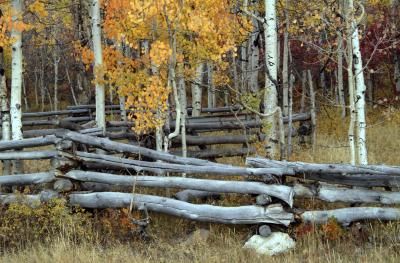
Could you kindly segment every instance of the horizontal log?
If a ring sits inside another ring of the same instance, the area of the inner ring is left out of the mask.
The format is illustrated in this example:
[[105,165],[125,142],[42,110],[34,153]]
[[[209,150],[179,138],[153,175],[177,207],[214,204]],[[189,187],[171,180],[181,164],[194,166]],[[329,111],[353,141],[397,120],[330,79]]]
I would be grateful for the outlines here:
[[17,149],[35,147],[46,146],[55,144],[61,140],[62,139],[60,139],[53,135],[49,135],[44,137],[39,137],[26,139],[10,141],[1,141],[0,144],[0,151],[3,151]]
[[[234,135],[212,136],[186,136],[186,141],[187,145],[191,146],[196,145],[203,145],[226,144],[239,144],[252,143],[265,140],[265,135],[261,134],[259,135],[251,135],[247,136],[243,135]],[[181,140],[181,136],[178,136],[172,140],[173,143],[180,144]]]
[[138,172],[144,171],[153,172],[159,174],[163,174],[167,172],[176,173],[199,174],[210,174],[232,176],[257,176],[270,177],[271,180],[275,180],[275,176],[283,176],[281,175],[290,173],[290,171],[284,168],[277,169],[275,168],[270,169],[266,168],[251,168],[227,166],[199,166],[186,164],[186,165],[157,162],[148,162],[129,159],[106,155],[82,152],[76,152],[74,157],[79,160],[85,162],[104,163],[102,164],[118,165],[122,168],[134,169]]
[[221,193],[257,194],[266,194],[282,200],[291,206],[292,206],[294,193],[293,189],[290,187],[282,185],[268,185],[263,183],[253,182],[230,181],[199,179],[179,177],[168,177],[146,176],[125,176],[101,173],[73,170],[64,175],[65,177],[76,180],[86,182],[94,182],[122,186],[141,186],[148,187],[171,188],[189,189]]
[[339,222],[345,225],[347,225],[353,222],[363,220],[381,220],[385,221],[400,220],[400,209],[392,208],[366,207],[354,207],[350,208],[346,208],[330,210],[318,211],[308,211],[301,214],[300,216],[303,221],[315,224],[323,224],[327,222],[330,218],[335,218]]
[[293,169],[296,173],[322,173],[331,174],[335,173],[346,174],[379,174],[396,175],[400,175],[400,167],[393,166],[379,165],[366,165],[358,166],[347,164],[319,164],[300,162],[295,162],[279,161],[261,158],[247,158],[247,164],[254,167],[275,168],[282,167],[289,167]]
[[53,182],[56,178],[53,172],[44,172],[42,173],[23,174],[13,175],[8,175],[0,176],[0,185],[3,186],[16,186],[27,185],[40,184]]
[[280,204],[266,207],[251,206],[229,207],[223,207],[201,204],[193,204],[164,197],[136,194],[109,192],[103,192],[101,193],[77,194],[71,194],[69,199],[70,205],[77,205],[84,208],[120,208],[129,207],[132,203],[140,210],[145,210],[156,212],[163,213],[192,220],[203,222],[208,222],[228,224],[251,224],[268,223],[288,226],[293,220],[293,214],[285,212]]
[[[249,148],[225,148],[221,149],[199,150],[200,151],[191,150],[187,151],[187,156],[195,158],[207,159],[210,158],[222,158],[226,157],[243,156],[252,155],[256,153],[256,149],[253,147]],[[181,155],[181,151],[173,151],[174,154]]]
[[391,204],[400,204],[400,192],[394,192],[378,191],[366,189],[352,189],[327,185],[322,185],[317,187],[313,186],[308,186],[298,184],[294,185],[295,197],[301,197],[316,198],[324,201],[331,202],[363,203]]
[[0,160],[32,160],[47,159],[51,159],[57,156],[57,151],[35,151],[29,152],[21,151],[19,152],[15,151],[17,152],[1,152],[0,155]]
[[54,111],[36,112],[26,112],[22,113],[22,117],[25,118],[42,117],[57,116],[62,115],[81,114],[89,113],[89,110],[87,109],[76,109],[74,110],[64,110]]
[[61,129],[57,128],[59,129],[49,129],[31,130],[24,130],[23,133],[23,137],[26,138],[31,138],[44,136],[53,135],[59,133],[64,133],[68,131],[65,129]]

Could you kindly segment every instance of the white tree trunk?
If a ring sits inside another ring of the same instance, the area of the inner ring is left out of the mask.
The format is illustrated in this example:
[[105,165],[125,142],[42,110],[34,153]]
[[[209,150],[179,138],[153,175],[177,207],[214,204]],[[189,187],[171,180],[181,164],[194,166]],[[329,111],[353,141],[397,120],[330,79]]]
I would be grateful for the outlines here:
[[[276,111],[277,105],[277,32],[276,9],[276,0],[265,0],[265,16],[263,26],[264,26],[265,42],[265,61],[266,67],[264,103],[264,113],[271,113]],[[277,139],[276,124],[274,120],[274,116],[265,118],[270,125],[270,128],[266,135],[268,136],[266,142],[272,142],[273,145],[269,148],[268,153],[271,157],[276,156],[277,152],[277,148],[278,144],[274,143]]]
[[179,79],[179,83],[178,84],[179,90],[178,90],[180,102],[181,112],[181,139],[182,155],[183,157],[187,157],[187,153],[186,132],[186,127],[187,105],[186,87],[184,78],[182,75]]
[[[12,63],[11,96],[10,109],[12,132],[12,140],[19,140],[23,139],[22,126],[22,99],[21,101],[22,89],[22,33],[16,26],[22,14],[22,0],[13,0],[12,2],[13,14],[12,19],[13,23],[13,27],[11,33],[11,37],[14,41],[12,45]],[[15,161],[14,170],[15,173],[22,173],[22,163],[18,161]]]
[[197,65],[196,72],[194,82],[191,87],[192,89],[192,112],[191,116],[194,117],[199,116],[201,115],[202,101],[202,79],[204,67],[204,63],[200,63]]
[[[4,66],[4,56],[3,49],[4,48],[0,47],[0,105],[1,109],[2,135],[2,141],[8,141],[11,139],[10,128],[10,117],[8,97],[7,90],[6,82],[6,78]],[[3,161],[3,170],[2,175],[6,175],[11,174],[11,165],[10,161]]]
[[213,65],[212,63],[208,63],[207,65],[207,69],[208,75],[207,73],[208,79],[208,108],[215,108],[216,106],[216,95],[214,83],[213,78]]
[[[356,88],[356,96],[355,105],[357,113],[357,122],[358,126],[357,133],[358,159],[360,164],[364,165],[368,164],[367,152],[366,141],[366,129],[365,106],[365,99],[366,87],[364,77],[362,57],[360,50],[360,46],[358,32],[358,27],[355,22],[353,17],[352,26],[352,37],[353,59]],[[352,0],[349,1],[351,10],[354,9]]]
[[[92,29],[93,47],[95,62],[95,68],[100,70],[103,66],[102,48],[101,33],[101,23],[100,4],[100,0],[93,0],[91,5],[92,25]],[[104,85],[101,83],[103,76],[95,76],[99,79],[96,80],[96,120],[97,126],[105,131],[105,92]]]

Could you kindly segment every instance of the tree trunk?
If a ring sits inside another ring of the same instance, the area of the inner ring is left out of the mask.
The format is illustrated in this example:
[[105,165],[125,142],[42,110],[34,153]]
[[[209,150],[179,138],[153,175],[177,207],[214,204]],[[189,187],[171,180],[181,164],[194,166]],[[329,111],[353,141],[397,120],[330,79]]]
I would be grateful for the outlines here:
[[[11,91],[11,96],[10,109],[12,132],[12,140],[19,140],[23,139],[22,126],[22,105],[21,101],[22,89],[22,46],[22,34],[21,30],[17,28],[17,24],[22,16],[22,0],[13,0],[12,2],[13,14],[12,18],[13,24],[11,35],[12,39],[14,40],[12,46],[12,68]],[[14,173],[22,173],[22,162],[16,161],[14,165]]]
[[[10,128],[10,112],[8,98],[6,82],[6,77],[4,63],[4,49],[0,45],[0,101],[1,111],[2,133],[2,141],[8,141],[11,139]],[[11,165],[10,161],[3,161],[3,168],[2,175],[7,175],[11,174]],[[1,16],[1,10],[0,12],[0,18]]]
[[204,64],[200,62],[199,63],[196,69],[196,73],[195,77],[194,82],[191,87],[192,87],[192,112],[191,116],[193,117],[200,116],[201,112],[202,102],[202,82],[203,76],[202,78],[204,68]]
[[[358,24],[357,26],[354,16],[351,21],[352,35],[353,61],[355,77],[356,89],[356,99],[355,104],[357,115],[357,122],[358,126],[357,133],[358,159],[359,163],[364,165],[368,164],[368,160],[366,142],[366,128],[365,105],[365,97],[366,89],[364,77],[362,57],[360,50],[360,46],[358,32]],[[349,0],[349,9],[354,11],[353,0]]]
[[309,87],[310,99],[310,103],[311,123],[312,132],[311,136],[311,140],[313,151],[314,153],[316,146],[316,113],[315,98],[315,94],[314,90],[312,77],[311,72],[311,70],[308,70],[308,79]]
[[339,104],[341,108],[341,116],[343,120],[346,116],[345,94],[344,90],[343,73],[343,52],[344,54],[343,47],[343,37],[341,32],[339,32],[338,35],[338,57],[337,78],[337,84],[339,100]]
[[[253,30],[253,31],[250,36],[248,43],[248,49],[247,51],[249,52],[248,57],[249,58],[248,69],[247,69],[249,73],[248,85],[249,91],[253,93],[257,93],[259,89],[258,86],[259,63],[259,43],[256,42],[259,38],[259,34],[261,34],[258,21],[256,18],[252,18]],[[258,15],[257,12],[256,15]]]
[[208,107],[211,108],[215,108],[216,106],[216,92],[214,84],[213,75],[213,64],[211,63],[207,63],[208,89],[207,88],[208,94]]
[[288,116],[289,112],[289,97],[288,99],[289,82],[289,16],[288,14],[289,0],[286,0],[285,3],[285,25],[283,49],[283,60],[282,79],[283,83],[282,98],[282,106],[283,116]]
[[[263,26],[264,26],[265,48],[265,65],[266,65],[264,103],[264,113],[267,114],[274,112],[278,106],[277,99],[277,30],[276,7],[276,0],[265,0],[265,16]],[[270,125],[270,127],[267,133],[266,143],[271,145],[267,151],[270,157],[276,156],[278,152],[277,133],[275,118],[273,115],[270,117],[265,118]]]
[[92,25],[93,51],[94,51],[95,63],[96,95],[96,120],[97,126],[105,131],[106,126],[105,119],[105,91],[103,83],[103,77],[102,73],[103,69],[103,63],[101,33],[101,23],[100,4],[100,0],[93,0],[91,5]]

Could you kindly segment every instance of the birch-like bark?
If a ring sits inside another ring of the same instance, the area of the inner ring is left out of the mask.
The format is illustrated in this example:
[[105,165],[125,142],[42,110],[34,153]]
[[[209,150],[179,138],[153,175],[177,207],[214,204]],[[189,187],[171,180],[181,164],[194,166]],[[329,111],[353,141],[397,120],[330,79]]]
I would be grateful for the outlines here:
[[[11,139],[10,128],[10,117],[8,97],[7,90],[6,82],[6,78],[4,64],[4,52],[3,47],[0,46],[0,103],[1,111],[2,133],[2,141],[8,141]],[[11,165],[10,161],[3,161],[3,168],[2,175],[7,175],[11,174]],[[0,9],[0,17],[2,15]]]
[[247,92],[247,66],[246,66],[248,61],[247,54],[247,47],[246,49],[247,41],[240,46],[240,64],[241,82],[241,86],[240,92],[243,94]]
[[[102,72],[103,63],[101,33],[101,23],[100,4],[100,0],[93,0],[91,4],[91,9],[92,21],[91,19],[92,26],[92,30],[93,48],[95,60],[95,75],[97,75]],[[105,91],[104,86],[102,83],[103,76],[95,76],[96,79],[96,83],[95,87],[96,91],[96,120],[97,126],[105,132],[106,125],[105,120]]]
[[[13,140],[19,140],[23,139],[22,128],[22,107],[21,103],[22,87],[22,33],[20,29],[18,29],[17,25],[19,21],[22,14],[22,0],[12,0],[12,7],[13,11],[12,20],[13,25],[11,33],[11,38],[13,39],[12,50],[12,66],[11,89],[10,114],[11,115],[12,137]],[[14,173],[22,173],[22,162],[15,161],[14,168]]]
[[[364,165],[368,164],[367,150],[366,143],[366,128],[365,105],[365,99],[366,87],[364,77],[362,57],[360,50],[360,45],[358,33],[358,26],[355,21],[353,16],[351,21],[352,35],[353,60],[355,77],[356,89],[355,87],[356,92],[355,105],[357,113],[357,125],[358,123],[357,135],[358,159],[360,164]],[[349,0],[349,8],[354,11],[353,0]]]
[[208,90],[208,108],[215,108],[216,106],[216,93],[213,78],[213,64],[211,63],[207,63],[207,67],[208,87],[207,92]]
[[181,111],[181,141],[182,153],[182,157],[187,157],[187,153],[186,132],[186,126],[187,107],[187,103],[186,88],[184,78],[182,75],[179,79],[179,84],[178,82],[179,91],[178,89],[180,103]]
[[191,116],[194,117],[200,116],[201,112],[202,104],[202,77],[204,68],[204,64],[200,62],[197,66],[196,71],[194,82],[191,87],[192,89],[192,112]]

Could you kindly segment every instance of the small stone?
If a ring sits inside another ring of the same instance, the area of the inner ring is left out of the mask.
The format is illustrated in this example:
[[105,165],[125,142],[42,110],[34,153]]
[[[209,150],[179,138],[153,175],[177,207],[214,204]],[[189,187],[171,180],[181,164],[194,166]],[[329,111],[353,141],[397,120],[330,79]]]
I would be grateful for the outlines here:
[[256,204],[261,206],[265,206],[271,203],[272,201],[271,197],[270,196],[265,194],[261,194],[256,197]]
[[283,253],[288,251],[294,248],[296,243],[288,234],[280,232],[274,232],[268,237],[263,237],[259,235],[255,235],[250,238],[245,244],[243,248],[250,249],[254,249],[257,253],[271,256]]
[[261,225],[258,229],[258,234],[263,237],[267,237],[271,235],[272,233],[271,228],[267,225]]

